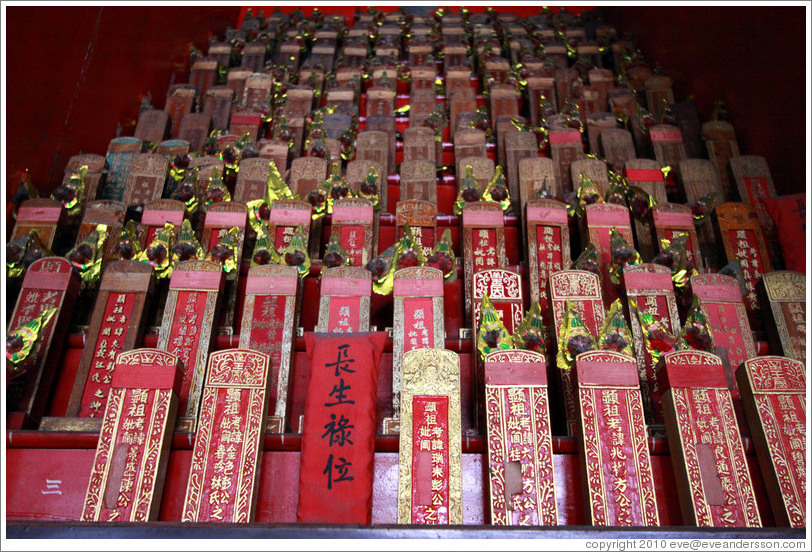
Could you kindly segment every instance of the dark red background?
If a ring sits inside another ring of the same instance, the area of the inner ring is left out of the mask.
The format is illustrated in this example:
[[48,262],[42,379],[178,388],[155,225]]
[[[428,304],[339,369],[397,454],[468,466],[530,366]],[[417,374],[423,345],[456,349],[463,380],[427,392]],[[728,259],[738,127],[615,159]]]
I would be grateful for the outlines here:
[[[188,77],[188,53],[190,43],[205,52],[208,37],[238,24],[245,9],[238,6],[191,7],[91,7],[83,6],[61,7],[7,7],[7,74],[6,199],[12,197],[22,172],[28,167],[36,186],[46,195],[60,182],[67,159],[80,152],[104,154],[120,122],[123,135],[132,135],[141,98],[151,91],[154,106],[162,109],[172,73],[179,84]],[[709,120],[715,100],[726,100],[736,129],[741,153],[766,156],[779,195],[805,191],[806,131],[805,7],[626,7],[600,7],[606,21],[622,32],[631,32],[647,59],[659,62],[673,78],[676,101],[694,98],[702,121]],[[353,14],[355,7],[326,5],[322,12]],[[503,6],[499,8],[524,16],[539,8]],[[306,16],[313,8],[303,9]]]

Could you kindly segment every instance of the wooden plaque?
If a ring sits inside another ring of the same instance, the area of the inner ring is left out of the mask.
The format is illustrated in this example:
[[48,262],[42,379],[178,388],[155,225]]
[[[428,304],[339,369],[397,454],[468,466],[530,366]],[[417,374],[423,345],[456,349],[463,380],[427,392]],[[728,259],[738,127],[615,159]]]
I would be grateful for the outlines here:
[[515,86],[508,84],[495,84],[490,86],[490,115],[492,128],[496,129],[496,122],[499,117],[505,116],[511,118],[519,117],[519,94]]
[[746,306],[752,311],[760,307],[756,291],[756,287],[762,275],[772,271],[766,241],[755,210],[750,204],[729,202],[717,206],[712,213],[713,222],[723,245],[728,263],[738,258],[742,269],[745,287],[744,298]]
[[[458,126],[458,121],[462,115],[468,115],[473,116],[477,109],[476,98],[474,91],[470,86],[469,77],[466,77],[464,81],[460,79],[455,80],[446,78],[447,95],[449,108],[450,133],[453,138],[459,130],[466,130]],[[457,88],[452,91],[449,87],[456,82],[458,81]],[[455,145],[458,139],[454,138]]]
[[179,155],[187,155],[190,151],[190,146],[189,141],[177,139],[172,139],[168,140],[165,140],[159,144],[155,149],[155,153],[166,156],[171,159],[171,157]]
[[474,157],[487,158],[486,141],[485,133],[478,129],[466,128],[457,130],[453,135],[454,143],[454,149],[456,169],[456,173],[458,181],[465,176],[465,166],[461,165],[461,159],[468,157]]
[[246,523],[254,521],[263,448],[263,422],[267,403],[270,363],[268,354],[248,349],[230,349],[211,353],[200,409],[200,417],[193,450],[190,472],[181,521]]
[[167,199],[159,199],[146,204],[142,213],[140,225],[146,228],[141,243],[142,248],[146,248],[153,240],[156,233],[166,225],[167,221],[175,226],[175,236],[179,235],[185,214],[185,205],[181,200]]
[[[290,115],[304,117],[309,115],[313,107],[313,101],[314,93],[312,88],[301,86],[288,88],[288,95],[285,104],[285,108]],[[290,123],[291,118],[289,115],[288,119]]]
[[395,91],[389,86],[372,86],[367,90],[366,99],[366,117],[369,118],[376,115],[392,116],[395,108]]
[[22,236],[29,234],[32,230],[36,230],[40,239],[45,246],[51,249],[54,243],[57,228],[65,224],[66,213],[60,201],[44,198],[33,198],[24,201],[20,204],[14,229],[9,240],[10,242]]
[[169,128],[169,113],[163,110],[151,109],[140,111],[134,133],[134,137],[149,142],[158,143],[164,140],[167,136]]
[[323,269],[321,277],[320,297],[318,321],[315,331],[330,333],[348,333],[367,332],[370,328],[370,307],[372,288],[371,274],[366,268],[353,266],[340,266]]
[[610,231],[614,227],[626,241],[633,247],[634,242],[631,225],[629,210],[624,206],[611,203],[596,203],[585,206],[585,218],[589,242],[595,245],[600,258],[600,268],[602,276],[604,296],[607,307],[618,297],[618,291],[616,285],[611,282],[610,275],[612,260],[612,254],[610,240]]
[[143,141],[132,137],[115,138],[109,143],[106,157],[108,169],[103,189],[100,195],[101,199],[110,199],[122,202],[128,177],[133,160],[141,152]]
[[572,161],[570,171],[573,190],[577,191],[580,185],[580,175],[582,174],[587,177],[598,189],[602,197],[606,197],[609,182],[607,166],[605,161],[591,158],[584,158]]
[[[327,90],[326,95],[326,101],[327,105],[336,105],[336,110],[332,115],[340,114],[347,115],[351,114],[355,110],[357,110],[357,94],[355,89],[349,85],[340,85]],[[327,117],[324,118],[326,122]]]
[[606,111],[608,107],[608,93],[615,88],[615,77],[613,73],[610,69],[599,68],[595,68],[588,71],[588,79],[591,87],[597,90],[599,95],[599,103],[600,111]]
[[398,465],[398,524],[462,524],[462,475],[460,383],[460,357],[452,351],[428,348],[410,351],[404,354],[401,399],[401,420]]
[[18,371],[25,373],[16,381],[6,380],[7,429],[36,429],[47,407],[62,352],[62,347],[71,320],[73,309],[82,281],[67,259],[52,256],[37,260],[27,268],[16,303],[7,327],[8,331],[12,331],[35,318],[48,309],[53,308],[59,309],[42,331],[39,341],[26,359],[18,365]]
[[740,155],[734,128],[731,124],[725,121],[709,121],[702,124],[702,136],[709,159],[716,167],[722,187],[721,191],[725,199],[729,201],[733,198],[728,169],[729,161]]
[[206,253],[210,253],[232,227],[238,227],[238,235],[235,250],[236,266],[231,274],[227,275],[221,310],[217,322],[222,325],[218,327],[218,331],[230,335],[234,329],[236,318],[237,299],[246,228],[248,224],[248,207],[243,203],[233,201],[229,202],[220,202],[210,205],[205,216],[200,242],[201,246]]
[[400,196],[401,200],[421,200],[437,204],[437,196],[436,165],[430,160],[414,160],[404,160],[400,166]]
[[444,347],[445,341],[443,275],[440,270],[429,267],[413,267],[397,270],[394,275],[394,288],[393,292],[394,310],[392,387],[393,397],[393,417],[383,419],[383,434],[397,434],[400,430],[401,384],[403,355],[412,350],[429,348],[440,349]]
[[715,274],[700,274],[689,279],[692,293],[698,295],[701,301],[701,308],[707,319],[711,329],[716,353],[722,359],[733,395],[734,400],[738,398],[738,390],[735,385],[734,371],[741,363],[756,356],[756,348],[738,280],[730,276]]
[[[578,71],[573,68],[567,68],[566,55],[566,51],[564,48],[563,56],[565,61],[563,67],[559,64],[559,68],[555,71],[556,91],[556,97],[558,101],[558,111],[561,112],[565,110],[567,100],[570,96],[570,91],[574,86],[579,77]],[[549,52],[553,45],[549,45],[544,48]]]
[[244,97],[246,78],[253,73],[250,69],[239,67],[229,67],[227,75],[227,85],[234,90],[234,97],[242,99]]
[[807,523],[806,512],[806,383],[804,363],[778,356],[764,356],[745,361],[737,370],[738,385],[743,397],[744,407],[773,514],[779,526],[805,528]]
[[[635,302],[640,312],[649,314],[662,325],[663,329],[675,336],[680,335],[681,327],[670,269],[661,265],[646,263],[624,267],[623,280],[627,300]],[[662,432],[664,423],[661,398],[662,394],[662,386],[659,381],[653,360],[647,349],[644,334],[638,317],[629,306],[629,318],[645,415],[652,431]]]
[[460,170],[458,180],[458,187],[462,184],[462,180],[466,174],[468,165],[472,167],[473,176],[480,190],[484,190],[493,178],[495,171],[494,161],[488,157],[471,157],[466,157],[458,158],[458,166]]
[[612,127],[610,128],[601,128],[599,135],[599,149],[592,152],[604,157],[606,161],[615,172],[619,172],[627,165],[627,161],[636,160],[636,154],[631,133],[624,129]]
[[559,187],[554,163],[552,159],[545,157],[532,157],[521,159],[518,164],[518,168],[521,208],[521,212],[524,213],[527,202],[531,199],[535,198],[540,191],[546,187],[551,197],[555,197],[559,195],[561,188]]
[[[372,115],[366,119],[366,132],[376,131],[385,133],[387,138],[388,148],[388,171],[394,171],[396,166],[396,139],[397,127],[394,115]],[[368,158],[365,154],[361,158]],[[364,148],[368,150],[369,146]]]
[[437,239],[437,203],[421,200],[406,200],[397,202],[396,209],[396,240],[402,239],[403,233],[403,226],[409,225],[416,243],[420,246],[425,256],[430,256]]
[[530,286],[531,304],[539,302],[546,325],[550,323],[550,305],[548,293],[548,280],[550,275],[571,265],[570,248],[570,240],[566,205],[558,200],[546,199],[529,199],[525,213],[528,254],[528,268],[530,275]]
[[491,524],[496,525],[558,525],[550,418],[550,412],[545,358],[541,354],[523,350],[506,350],[491,353],[486,356],[484,365],[487,421]]
[[84,348],[64,418],[44,419],[41,428],[46,430],[91,431],[99,429],[109,396],[116,366],[115,358],[119,353],[133,349],[140,344],[146,320],[144,314],[147,298],[151,293],[154,281],[152,265],[132,260],[119,260],[108,265],[103,274],[87,333],[88,338]]
[[[564,317],[566,300],[570,300],[592,335],[597,338],[604,321],[605,313],[599,277],[591,272],[567,269],[551,274],[548,281],[552,315],[553,331],[557,344],[559,339],[559,333]],[[559,390],[565,414],[567,435],[575,435],[578,422],[578,411],[575,378],[571,370],[563,370],[556,367],[554,370],[557,375]]]
[[208,58],[216,59],[219,65],[227,67],[230,65],[232,50],[232,45],[228,42],[215,41],[213,37],[209,41],[207,56]]
[[240,137],[248,133],[255,143],[258,139],[262,123],[262,114],[260,111],[246,110],[235,110],[232,111],[230,118],[229,127],[229,132]]
[[229,123],[234,93],[233,89],[225,85],[211,86],[203,96],[203,112],[211,117],[211,124],[214,129],[225,130],[229,128]]
[[[680,162],[678,166],[679,179],[681,182],[686,203],[693,203],[702,197],[712,193],[721,193],[721,186],[717,172],[713,163],[704,159],[687,159]],[[698,226],[697,231],[701,245],[709,249],[715,240],[710,217],[706,217],[704,223]],[[706,255],[709,259],[711,254]]]
[[790,271],[774,271],[764,274],[759,286],[763,305],[764,324],[770,341],[771,350],[780,355],[806,363],[806,276],[802,273]]
[[259,151],[260,157],[272,161],[280,172],[280,174],[284,176],[287,169],[288,161],[288,157],[290,149],[288,141],[265,139],[261,139],[257,144]]
[[182,118],[178,137],[189,142],[190,146],[190,151],[197,152],[201,151],[211,128],[212,117],[210,113],[189,113]]
[[764,198],[772,198],[776,197],[775,187],[765,157],[751,155],[732,157],[729,162],[729,167],[733,177],[740,200],[752,205],[755,209],[764,232],[769,241],[775,241],[777,237],[775,223],[767,211],[763,201]]
[[97,225],[102,224],[106,225],[108,234],[103,246],[102,271],[112,259],[115,252],[124,222],[126,209],[123,203],[109,200],[97,200],[87,204],[77,235],[75,243],[77,245],[92,232],[96,229]]
[[333,204],[331,231],[331,237],[337,240],[347,253],[352,266],[365,267],[372,258],[374,254],[373,246],[375,241],[373,236],[374,212],[372,201],[364,198],[345,198],[336,200]]
[[[589,152],[597,156],[601,156],[601,147],[600,136],[603,131],[617,129],[618,123],[616,116],[612,113],[601,111],[589,113],[586,118],[586,124]],[[629,144],[633,153],[633,147],[629,139]],[[628,150],[624,151],[628,155]],[[630,133],[627,137],[631,138]]]
[[669,77],[661,75],[655,75],[649,77],[644,80],[644,85],[648,109],[652,114],[656,120],[661,120],[665,111],[675,100],[672,88],[673,80]]
[[262,71],[265,63],[265,59],[268,52],[268,43],[264,40],[260,39],[246,44],[242,52],[241,66],[256,72]]
[[390,174],[394,167],[390,166],[390,134],[382,131],[367,130],[358,133],[356,140],[356,160],[368,160],[377,163],[382,169],[380,175],[382,179]]
[[517,204],[516,199],[521,197],[520,186],[520,172],[519,168],[521,161],[538,157],[538,143],[535,136],[532,132],[522,132],[514,131],[505,134],[504,140],[506,179],[511,200],[511,211],[515,213],[519,213],[519,207],[522,203]]
[[[687,234],[688,238],[686,242],[686,252],[688,260],[692,262],[699,272],[703,266],[703,258],[691,209],[686,205],[671,203],[659,203],[652,208],[652,216],[653,234],[656,239],[656,244],[652,244],[653,251],[660,251],[660,239],[672,241],[680,234]],[[653,258],[653,254],[648,258]]]
[[301,197],[305,198],[310,191],[317,189],[323,184],[327,177],[327,164],[326,160],[316,157],[302,157],[294,159],[291,163],[289,180],[288,183],[292,193]]
[[279,251],[287,247],[297,227],[301,226],[304,232],[305,240],[309,242],[312,206],[309,202],[295,199],[275,200],[271,206],[269,222],[269,235],[273,238],[275,248]]
[[195,432],[208,355],[213,343],[213,327],[218,298],[224,282],[223,270],[219,263],[202,260],[190,260],[176,263],[173,270],[159,335],[157,347],[179,357],[182,362],[183,383],[179,392],[178,415],[175,431]]
[[[410,76],[411,80],[410,87],[410,95],[413,96],[417,93],[422,92],[428,92],[434,96],[435,90],[435,83],[437,76],[437,67],[434,65],[427,65],[424,63],[410,63]],[[425,46],[419,45],[409,47],[411,57],[413,48],[420,48],[425,52]]]
[[169,170],[169,161],[164,155],[144,153],[136,155],[133,159],[127,179],[122,202],[129,207],[143,207],[144,205],[160,198],[162,194]]
[[254,200],[264,200],[267,187],[269,171],[269,159],[260,157],[254,158],[242,159],[239,164],[239,171],[237,177],[233,199],[238,202],[243,203]]
[[239,97],[244,108],[249,111],[267,111],[267,102],[271,93],[273,82],[273,78],[266,73],[255,72],[248,75],[245,80],[243,96]]
[[174,139],[179,137],[182,119],[191,112],[194,105],[196,93],[195,87],[189,84],[171,85],[167,92],[165,107],[164,109],[169,116],[170,122],[169,136]]
[[701,527],[761,527],[761,520],[757,506],[751,478],[724,368],[718,356],[701,351],[686,350],[665,353],[660,361],[659,369],[664,386],[663,404],[671,457],[674,468],[683,523]]
[[578,355],[575,367],[578,387],[580,431],[578,442],[583,476],[589,508],[587,518],[593,526],[658,526],[659,522],[645,420],[636,364],[633,358],[613,351],[589,351]]
[[553,161],[556,173],[556,180],[559,186],[558,193],[565,193],[576,190],[578,188],[572,188],[572,181],[570,175],[570,166],[573,162],[582,158],[583,148],[581,134],[577,129],[550,129],[548,136],[550,147],[550,154]]
[[[480,306],[474,295],[473,278],[474,274],[483,270],[507,268],[507,260],[504,237],[504,217],[500,204],[492,202],[474,202],[465,204],[463,209],[462,220],[464,263],[466,319],[474,313],[474,302],[477,312]],[[476,324],[471,329],[476,333]]]
[[106,172],[107,164],[105,157],[97,154],[78,154],[71,157],[66,164],[62,184],[67,185],[72,175],[79,171],[82,166],[87,166],[88,169],[84,179],[84,193],[83,200],[86,202],[96,200],[99,190],[99,185],[104,177]]
[[156,349],[137,349],[119,354],[115,361],[115,373],[103,419],[80,521],[113,521],[136,522],[157,521],[170,452],[172,432],[177,410],[178,393],[182,376],[181,364],[176,356]]
[[[657,203],[664,203],[668,201],[667,192],[662,171],[656,161],[649,159],[628,159],[625,164],[625,173],[630,185],[641,188],[655,199]],[[635,218],[634,227],[637,240],[638,251],[644,259],[652,259],[658,249],[658,241],[656,241],[649,224],[642,223]],[[695,234],[695,228],[691,222],[692,227]],[[698,245],[696,251],[699,252]]]
[[251,349],[267,354],[270,358],[268,415],[265,424],[268,433],[286,433],[289,388],[291,364],[293,356],[294,333],[297,323],[297,307],[299,291],[297,268],[281,265],[265,265],[250,268],[247,278],[239,345],[240,349]]
[[681,130],[677,126],[660,124],[652,126],[649,131],[649,135],[656,161],[663,167],[670,166],[675,167],[687,158]]
[[218,63],[216,59],[206,57],[197,60],[193,63],[190,69],[189,79],[189,83],[196,87],[198,98],[205,97],[209,89],[214,86],[217,77]]
[[403,161],[422,160],[431,161],[434,166],[439,165],[438,160],[435,136],[434,132],[431,128],[418,126],[412,126],[403,132]]
[[347,163],[345,178],[352,190],[357,191],[368,175],[372,167],[376,168],[378,190],[379,196],[380,210],[384,212],[388,211],[388,184],[386,176],[383,175],[383,170],[381,165],[371,160],[361,160],[357,159]]
[[554,77],[543,75],[529,75],[526,80],[527,83],[526,88],[528,97],[530,118],[529,123],[532,126],[539,126],[541,122],[541,115],[540,108],[542,95],[553,107],[557,106],[557,102]]

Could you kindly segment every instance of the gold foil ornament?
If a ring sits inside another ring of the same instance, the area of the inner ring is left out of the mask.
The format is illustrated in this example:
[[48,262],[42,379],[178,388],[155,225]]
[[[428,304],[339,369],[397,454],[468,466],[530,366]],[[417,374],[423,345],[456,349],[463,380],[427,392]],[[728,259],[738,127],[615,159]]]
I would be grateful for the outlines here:
[[66,257],[74,268],[80,274],[83,285],[94,283],[99,279],[101,272],[101,265],[103,257],[103,246],[108,236],[107,225],[100,224],[92,231],[78,244],[66,254]]
[[39,231],[34,229],[7,244],[6,251],[7,277],[12,278],[21,277],[29,265],[43,257],[52,256],[53,254],[42,242],[39,237]]
[[698,295],[694,294],[692,299],[692,303],[687,316],[680,335],[677,346],[677,350],[684,350],[689,349],[715,353],[714,341],[711,329],[707,319],[701,308],[701,301]]
[[322,261],[325,268],[333,268],[339,266],[349,266],[352,264],[351,259],[345,248],[342,247],[337,234],[332,234],[326,247],[325,253]]
[[504,211],[508,211],[510,207],[510,196],[501,165],[497,165],[493,177],[489,182],[482,195],[483,201],[491,201],[499,203]]
[[198,205],[198,198],[199,190],[198,175],[199,169],[196,167],[187,171],[182,181],[173,194],[171,198],[184,202],[186,215],[191,216],[197,211]]
[[604,203],[604,199],[601,195],[599,190],[589,177],[582,173],[579,173],[579,187],[576,194],[577,202],[575,209],[574,215],[581,217],[585,216],[585,207],[588,205],[598,203]]
[[470,164],[465,166],[465,174],[461,183],[458,183],[458,194],[454,204],[454,213],[461,216],[465,204],[468,202],[476,202],[481,200],[482,195],[478,184],[473,174],[473,168]]
[[425,265],[434,268],[439,269],[443,273],[444,283],[452,283],[456,278],[456,261],[453,249],[451,234],[451,230],[447,228],[444,230],[440,240],[436,242],[430,255],[426,258]]
[[297,268],[299,277],[303,278],[309,274],[311,263],[307,250],[308,246],[303,227],[300,224],[296,229],[288,244],[280,253],[281,264],[285,264],[289,266],[293,266]]
[[33,351],[44,333],[47,326],[59,309],[52,307],[44,311],[34,318],[22,324],[8,333],[6,338],[7,382],[11,382],[27,373],[31,366],[27,366],[23,364]]
[[252,254],[250,267],[272,264],[280,264],[281,260],[279,255],[275,248],[273,240],[270,234],[269,224],[263,223],[259,229]]
[[580,255],[575,260],[571,262],[570,269],[588,271],[601,277],[600,266],[600,257],[596,248],[593,243],[588,243]]
[[609,272],[610,279],[613,284],[620,285],[622,273],[624,267],[639,264],[642,262],[640,255],[617,230],[614,226],[610,230],[611,265]]
[[477,349],[482,359],[488,354],[499,349],[512,349],[514,345],[512,336],[509,334],[496,309],[490,300],[487,294],[483,294],[480,308],[479,321],[477,332]]
[[515,348],[528,350],[542,354],[546,354],[546,349],[545,340],[546,332],[543,321],[540,304],[537,302],[532,304],[522,321],[518,326],[512,337]]
[[155,234],[152,241],[137,258],[138,261],[147,263],[151,265],[156,278],[161,279],[170,277],[172,273],[171,251],[174,240],[174,226],[171,222],[166,222],[163,228],[159,229]]
[[662,321],[654,318],[651,314],[640,309],[635,300],[630,298],[629,303],[632,312],[632,316],[637,316],[644,336],[646,349],[652,358],[652,362],[655,366],[662,355],[675,349],[677,344],[677,339],[671,332],[667,330]]
[[220,230],[220,238],[216,245],[212,247],[207,255],[205,260],[220,263],[226,275],[226,280],[235,280],[239,273],[239,259],[237,258],[238,248],[238,244],[240,236],[240,231],[239,227],[235,226],[227,230],[223,229]]
[[189,260],[204,260],[206,255],[198,240],[190,222],[187,218],[182,221],[180,232],[179,232],[176,243],[171,248],[172,253],[171,257],[171,261],[173,265],[179,262]]
[[204,212],[211,204],[221,202],[227,202],[231,201],[231,196],[224,182],[219,170],[216,167],[212,169],[212,173],[207,187],[203,193],[203,200]]
[[142,247],[138,235],[138,230],[136,222],[130,218],[123,227],[111,259],[117,260],[120,259],[135,259],[142,253]]
[[70,176],[68,182],[57,187],[50,198],[61,202],[68,216],[74,216],[81,213],[83,205],[83,199],[86,175],[88,171],[88,166],[83,164],[79,169]]
[[596,349],[596,342],[594,336],[586,326],[577,310],[568,298],[565,303],[565,312],[559,329],[558,350],[556,358],[556,363],[559,369],[566,370],[572,369],[578,354]]
[[616,299],[612,304],[599,333],[597,345],[597,349],[617,352],[634,358],[633,341],[633,337],[625,318],[622,305],[620,299]]

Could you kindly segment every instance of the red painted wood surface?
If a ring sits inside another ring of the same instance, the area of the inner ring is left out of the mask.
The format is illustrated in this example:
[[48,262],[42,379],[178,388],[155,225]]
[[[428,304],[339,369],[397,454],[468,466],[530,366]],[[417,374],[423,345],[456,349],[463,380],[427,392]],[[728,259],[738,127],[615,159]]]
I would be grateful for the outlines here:
[[[86,448],[93,438],[71,436],[76,441],[84,440],[83,447],[55,449],[29,448],[14,448],[12,442],[7,450],[7,472],[15,475],[6,479],[7,520],[77,520],[80,516],[95,448]],[[260,472],[260,482],[255,522],[260,523],[295,523],[298,498],[298,483],[300,455],[299,451],[271,450],[266,446]],[[560,525],[585,525],[583,488],[577,454],[557,452],[554,456],[557,501]],[[463,525],[489,524],[488,500],[487,461],[484,453],[464,453],[463,458]],[[372,524],[395,524],[397,520],[397,452],[377,452],[375,457]],[[178,449],[177,437],[170,458],[158,521],[180,521],[192,454],[190,444]],[[682,526],[670,456],[661,453],[652,455],[652,467],[661,526]],[[774,525],[755,456],[750,453],[748,461],[764,526]]]

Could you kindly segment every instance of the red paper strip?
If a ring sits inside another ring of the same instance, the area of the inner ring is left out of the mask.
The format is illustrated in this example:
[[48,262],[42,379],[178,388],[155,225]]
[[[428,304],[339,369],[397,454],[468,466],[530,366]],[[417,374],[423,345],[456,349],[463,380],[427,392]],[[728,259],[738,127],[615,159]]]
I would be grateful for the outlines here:
[[463,209],[463,227],[473,227],[477,226],[490,227],[500,227],[504,226],[504,216],[502,211],[479,211],[467,210]]
[[123,351],[123,347],[129,322],[132,316],[137,294],[131,293],[109,293],[105,307],[103,320],[96,341],[92,346],[94,351],[92,363],[89,368],[87,381],[83,394],[79,413],[79,417],[98,417],[103,414],[112,383],[112,377],[115,370],[115,360],[119,353]]
[[633,182],[662,182],[664,179],[663,173],[658,169],[626,169],[626,177]]
[[[340,244],[345,250],[351,260],[352,266],[363,266],[363,255],[365,228],[359,225],[340,225]],[[336,223],[335,216],[332,222]]]
[[298,523],[350,523],[371,525],[371,517],[378,368],[386,334],[378,332],[349,335],[306,333],[305,338],[311,374],[308,387],[302,436],[297,519]]
[[678,130],[652,129],[650,132],[651,141],[656,142],[679,142],[683,141],[682,133]]
[[414,395],[412,399],[413,426],[412,471],[412,500],[411,523],[416,524],[449,524],[449,475],[450,471],[449,456],[449,426],[448,419],[449,401],[447,396],[436,396]]
[[187,404],[191,387],[200,340],[207,297],[207,291],[195,291],[183,290],[178,292],[176,307],[171,324],[171,331],[167,348],[168,352],[178,356],[182,361],[186,374],[180,394],[179,407],[179,412],[183,413],[187,412]]
[[360,321],[361,298],[356,296],[351,297],[341,296],[335,296],[330,298],[330,306],[327,333],[351,333],[359,331]]
[[404,327],[405,331],[403,352],[407,352],[414,349],[433,347],[435,342],[434,335],[433,301],[431,298],[411,297],[404,298]]
[[31,221],[40,222],[58,222],[62,211],[62,207],[31,207],[21,206],[17,215],[17,221],[22,222],[27,222]]
[[528,222],[559,224],[566,225],[568,222],[568,217],[565,209],[528,206],[526,209]]
[[571,131],[559,132],[549,132],[549,138],[550,144],[573,143],[581,143],[581,133],[575,129]]
[[396,278],[394,281],[394,287],[393,294],[395,297],[418,296],[444,296],[443,279],[416,279]]

